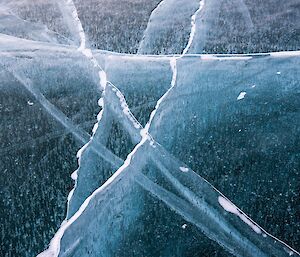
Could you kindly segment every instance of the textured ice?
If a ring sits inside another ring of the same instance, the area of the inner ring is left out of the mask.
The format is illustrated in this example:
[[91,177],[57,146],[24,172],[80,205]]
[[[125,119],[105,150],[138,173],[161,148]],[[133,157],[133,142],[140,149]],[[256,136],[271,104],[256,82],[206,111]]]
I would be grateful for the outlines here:
[[[91,49],[80,16],[72,0],[56,1],[61,22],[66,24],[69,46],[58,41],[57,32],[50,32],[44,27],[31,24],[25,32],[14,29],[0,33],[0,75],[4,113],[1,126],[10,137],[2,141],[2,154],[17,149],[25,149],[36,140],[49,145],[52,140],[58,138],[54,143],[66,147],[57,152],[63,163],[65,149],[71,149],[74,158],[77,148],[78,167],[68,171],[75,183],[68,197],[58,196],[61,204],[67,202],[67,215],[48,246],[39,256],[215,256],[299,256],[298,252],[288,245],[299,247],[299,229],[297,193],[299,186],[299,111],[300,51],[259,54],[200,54],[211,41],[210,35],[216,24],[215,17],[222,5],[219,1],[162,1],[152,13],[139,48],[139,55],[131,55]],[[51,210],[50,185],[44,190],[43,185],[48,179],[47,166],[56,165],[57,160],[49,148],[34,167],[33,158],[40,158],[30,152],[23,158],[29,161],[30,172],[42,171],[41,185],[32,187],[41,200],[31,204],[38,210],[45,208]],[[61,221],[54,212],[37,218],[45,226],[35,225],[42,236],[30,235],[31,240],[22,232],[33,250],[24,250],[18,243],[16,255],[32,256],[37,253],[36,245],[44,247],[42,238],[50,222],[56,223],[51,228],[51,234]],[[232,0],[248,33],[254,33],[255,25],[245,1]],[[57,176],[51,192],[60,189],[65,182]],[[2,190],[9,196],[4,208],[9,205],[11,193],[5,185]],[[144,53],[171,53],[177,55],[151,56]],[[178,41],[168,38],[168,32],[176,39],[178,30],[181,34]],[[9,253],[4,252],[4,256],[13,256],[14,252],[10,243]],[[68,145],[65,135],[71,135],[74,141]],[[3,169],[7,175],[8,162],[5,157]],[[33,128],[26,123],[40,124],[41,128]],[[18,156],[14,160],[18,171]],[[20,215],[20,223],[27,218]],[[36,116],[44,122],[37,123]],[[12,116],[11,109],[18,115]]]
[[[155,8],[151,15],[149,19],[148,25],[144,33],[144,35],[139,47],[138,53],[142,54],[161,53],[180,53],[183,51],[179,48],[185,45],[186,39],[190,33],[191,29],[188,27],[191,22],[191,17],[196,13],[199,6],[199,0],[190,0],[186,1],[182,0],[178,1],[174,0],[164,0]],[[184,31],[186,35],[181,35]]]
[[34,40],[54,43],[69,44],[71,43],[71,40],[55,32],[51,31],[44,25],[37,23],[27,21],[22,19],[15,14],[0,5],[0,32],[9,35],[16,36],[20,38],[30,39]]
[[[287,246],[269,234],[217,191],[207,182],[191,170],[187,173],[179,171],[185,166],[173,156],[180,158],[191,166],[195,165],[198,161],[186,159],[189,153],[185,153],[187,148],[197,149],[193,134],[203,132],[212,125],[218,126],[219,122],[230,124],[230,117],[241,116],[246,127],[254,122],[253,117],[259,117],[260,110],[256,106],[265,105],[267,99],[272,99],[271,92],[281,98],[290,98],[296,89],[297,85],[287,88],[279,82],[269,84],[265,82],[269,80],[273,68],[298,67],[299,57],[279,59],[267,56],[262,58],[223,60],[221,56],[215,60],[202,61],[200,57],[189,57],[179,60],[177,83],[158,107],[150,128],[151,135],[161,144],[152,143],[152,137],[144,137],[136,146],[116,173],[86,199],[79,209],[60,229],[54,238],[49,249],[41,256],[52,256],[70,254],[74,256],[83,256],[87,254],[98,256],[110,256],[116,253],[127,252],[130,256],[138,253],[142,255],[145,249],[143,243],[133,243],[142,240],[142,229],[149,226],[160,227],[165,223],[181,217],[207,236],[218,243],[234,256],[289,256],[293,251]],[[183,256],[188,246],[186,240],[194,234],[189,234],[166,239],[161,241],[152,242],[148,254],[153,255],[161,255],[164,248],[173,240],[182,243],[175,253],[168,249],[171,256]],[[242,106],[235,104],[236,95],[248,80],[251,87],[254,76],[268,62],[269,72],[255,79],[257,86],[247,99],[251,102]],[[155,209],[152,197],[156,197],[175,212],[167,219],[164,212]],[[277,118],[295,119],[294,115],[287,115],[284,110],[278,111],[281,106],[265,106],[270,116],[279,111]],[[263,183],[263,179],[244,174],[240,179],[256,179],[258,184]],[[257,136],[268,136],[262,125],[261,130],[255,132]],[[207,75],[214,71],[213,81],[207,84]],[[243,83],[233,86],[232,81],[236,81],[235,76],[241,78]],[[292,70],[289,74],[291,80],[298,80],[296,73]],[[206,246],[198,242],[194,246],[206,251]],[[247,185],[252,186],[256,183],[245,183],[245,191],[251,192]],[[201,148],[192,156],[202,155]],[[122,123],[127,127],[130,122],[125,119]],[[238,65],[240,74],[234,74]],[[201,88],[193,86],[196,84],[204,84]],[[256,152],[265,151],[265,145]],[[247,69],[248,74],[244,75],[243,69]],[[295,126],[290,122],[292,131]],[[145,214],[150,221],[144,220]],[[134,123],[131,127],[134,135]],[[150,208],[153,213],[146,213]],[[169,154],[166,149],[170,150],[173,155]],[[182,112],[186,115],[175,115]],[[227,212],[234,214],[227,216]],[[88,155],[85,151],[82,156]],[[107,233],[112,236],[107,238]],[[134,237],[134,242],[129,240]],[[192,87],[186,87],[187,83]],[[128,248],[130,243],[132,250]],[[237,198],[248,198],[245,196]]]
[[[189,39],[190,29],[188,29],[190,23],[195,21],[195,38],[190,49],[190,53],[244,53],[263,52],[285,50],[299,50],[299,36],[297,32],[300,25],[294,22],[295,17],[300,17],[300,12],[298,0],[289,0],[286,4],[280,1],[267,0],[263,1],[231,0],[225,0],[221,1],[213,0],[203,1],[189,0],[183,1],[163,0],[152,13],[139,48],[139,53],[154,54],[180,54],[186,45]],[[199,4],[204,6],[199,9]]]

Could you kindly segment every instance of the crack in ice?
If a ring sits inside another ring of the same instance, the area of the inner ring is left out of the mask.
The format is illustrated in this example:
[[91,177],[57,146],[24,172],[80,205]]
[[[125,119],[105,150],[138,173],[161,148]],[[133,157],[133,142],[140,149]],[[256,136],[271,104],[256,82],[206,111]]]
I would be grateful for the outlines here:
[[[124,97],[118,89],[114,85],[107,81],[106,74],[93,55],[92,51],[86,47],[86,41],[84,32],[73,1],[69,0],[66,3],[73,9],[72,14],[73,18],[78,24],[78,29],[81,42],[78,50],[90,60],[99,70],[99,80],[101,87],[118,100],[110,102],[103,101],[108,105],[116,104],[115,115],[126,116],[127,120],[122,120],[123,124],[128,132],[129,129],[133,138],[140,141],[128,155],[124,163],[106,182],[87,197],[79,209],[68,221],[64,222],[52,240],[49,249],[38,256],[59,256],[61,240],[66,229],[70,227],[81,215],[87,208],[91,201],[95,200],[97,195],[107,190],[129,173],[124,171],[133,170],[138,161],[139,167],[143,167],[149,152],[153,152],[152,156],[159,168],[185,198],[193,204],[190,204],[152,181],[139,171],[130,174],[135,181],[148,191],[152,193],[181,215],[204,231],[211,238],[237,256],[243,256],[239,253],[232,250],[235,248],[231,248],[232,242],[228,242],[219,235],[210,230],[206,230],[199,214],[194,208],[198,206],[214,223],[222,225],[219,227],[213,227],[214,231],[220,229],[228,233],[233,232],[233,238],[238,242],[242,249],[247,249],[248,256],[252,256],[253,250],[259,256],[267,256],[264,251],[244,238],[243,243],[239,235],[232,226],[231,223],[227,224],[225,218],[223,224],[218,218],[221,213],[214,211],[213,207],[199,199],[191,190],[186,188],[181,182],[170,173],[169,169],[155,158],[166,158],[169,163],[172,159],[167,152],[158,144],[153,139],[149,133],[149,129],[159,107],[176,85],[177,73],[177,60],[183,57],[188,51],[193,41],[195,33],[191,31],[189,42],[187,46],[179,57],[172,57],[170,63],[172,74],[171,86],[161,98],[157,101],[155,109],[151,113],[150,118],[143,130],[141,130],[141,126],[131,113],[128,107]],[[217,190],[191,170],[189,173],[181,173],[189,179],[195,176],[207,187],[198,189],[203,191],[203,197],[211,197],[209,193],[213,193],[212,195],[220,194]],[[196,12],[192,17],[192,30],[195,29]],[[74,251],[80,240],[72,244],[72,251]],[[175,163],[177,169],[183,166],[179,163]],[[79,157],[84,149],[89,145],[85,145],[79,155]],[[149,144],[151,151],[146,151]],[[199,11],[203,8],[200,3]],[[100,116],[98,123],[102,120]],[[96,125],[94,132],[98,129]],[[248,226],[249,223],[244,221]],[[139,156],[142,158],[134,158]],[[204,190],[208,190],[209,194]],[[215,199],[216,204],[218,199]],[[207,210],[209,214],[204,211]]]

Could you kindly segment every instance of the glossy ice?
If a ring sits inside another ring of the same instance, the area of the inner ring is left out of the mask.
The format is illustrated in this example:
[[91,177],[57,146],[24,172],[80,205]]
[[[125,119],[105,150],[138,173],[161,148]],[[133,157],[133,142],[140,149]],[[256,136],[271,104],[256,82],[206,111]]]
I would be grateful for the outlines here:
[[[275,256],[299,255],[279,238],[293,246],[298,246],[299,226],[295,197],[298,187],[299,147],[299,52],[290,52],[250,55],[186,55],[200,42],[198,36],[207,23],[197,26],[197,18],[202,17],[212,3],[197,2],[188,20],[186,45],[174,56],[159,56],[127,55],[89,49],[84,31],[75,6],[71,1],[62,2],[60,7],[75,46],[65,46],[24,40],[1,34],[1,61],[4,92],[9,92],[8,96],[17,95],[7,85],[16,85],[30,95],[20,115],[20,121],[27,110],[38,107],[33,113],[41,112],[56,125],[47,125],[57,131],[56,127],[63,127],[81,145],[86,144],[77,154],[79,167],[72,175],[75,185],[68,198],[68,214],[48,248],[41,256]],[[77,123],[90,117],[95,126],[85,130]],[[239,9],[249,23],[249,15],[245,11],[245,2],[239,1]],[[23,134],[10,126],[4,131],[16,131],[18,136]],[[47,201],[47,191],[40,194],[43,202]],[[20,122],[7,120],[12,125]],[[59,143],[64,145],[63,137]]]

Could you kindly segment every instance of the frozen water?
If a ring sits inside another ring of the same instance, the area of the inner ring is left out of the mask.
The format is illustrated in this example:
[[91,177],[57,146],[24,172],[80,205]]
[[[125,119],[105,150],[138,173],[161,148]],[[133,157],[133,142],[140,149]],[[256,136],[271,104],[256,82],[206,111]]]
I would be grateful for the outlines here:
[[[195,37],[190,49],[190,53],[244,53],[263,52],[285,50],[299,50],[299,36],[297,32],[299,25],[294,22],[295,17],[300,17],[300,10],[298,0],[291,0],[286,4],[281,1],[274,1],[270,0],[264,1],[230,0],[217,1],[213,0],[206,1],[192,0],[180,1],[164,0],[152,13],[139,48],[139,53],[156,54],[180,54],[186,45],[189,39],[191,19],[195,21]],[[199,8],[199,3],[203,5],[203,8]]]
[[191,30],[190,28],[192,16],[196,13],[199,7],[199,0],[190,0],[186,1],[182,0],[178,1],[174,0],[164,0],[155,8],[151,14],[149,21],[142,40],[139,47],[138,53],[142,54],[161,53],[181,53],[185,46]]
[[0,32],[9,35],[16,36],[20,38],[31,39],[37,41],[41,41],[54,43],[69,44],[71,43],[71,40],[55,32],[51,31],[44,25],[37,23],[27,21],[22,19],[10,11],[0,6]]
[[[1,182],[1,191],[5,197],[2,203],[4,212],[12,215],[0,215],[3,228],[1,250],[5,256],[32,256],[47,248],[40,256],[204,256],[300,256],[292,247],[299,249],[298,189],[299,185],[299,73],[300,51],[260,54],[200,54],[214,45],[213,39],[222,30],[217,21],[224,14],[220,11],[225,4],[234,6],[246,34],[257,33],[257,24],[252,15],[254,5],[243,0],[213,1],[161,1],[151,13],[148,8],[149,21],[140,44],[138,56],[91,49],[89,41],[88,23],[81,24],[82,13],[86,12],[83,5],[77,10],[77,2],[66,0],[53,3],[37,1],[37,6],[47,3],[61,11],[54,14],[66,29],[59,32],[60,26],[49,29],[34,21],[21,18],[20,8],[29,4],[25,0],[15,6],[2,3],[0,44],[1,88],[1,125],[3,136],[1,154],[3,158]],[[67,213],[64,221],[58,227],[64,216],[64,206],[67,202]],[[176,55],[145,55],[154,53],[167,53]],[[13,28],[11,21],[18,21],[20,25]],[[76,169],[75,158],[77,149],[78,165]],[[70,176],[76,183],[72,188]],[[30,144],[41,144],[30,149]],[[16,190],[14,183],[22,184]],[[15,204],[18,193],[20,202]],[[53,234],[50,246],[46,246]]]
[[[271,254],[278,256],[290,255],[291,248],[278,241],[275,245],[273,240],[277,240],[248,218],[243,212],[238,209],[205,181],[193,172],[179,173],[183,165],[166,152],[160,145],[166,146],[178,158],[185,158],[190,152],[184,153],[188,148],[195,149],[193,145],[194,135],[205,129],[210,123],[218,125],[219,120],[226,124],[227,120],[231,117],[244,115],[244,127],[252,119],[251,115],[259,116],[260,109],[251,109],[251,106],[260,106],[260,102],[265,103],[264,97],[270,98],[271,91],[282,99],[296,92],[292,85],[288,88],[274,84],[263,84],[270,79],[268,74],[273,74],[272,69],[287,67],[297,67],[298,57],[281,59],[266,56],[262,58],[224,60],[220,57],[215,60],[202,61],[200,57],[187,57],[179,60],[179,66],[177,83],[157,108],[150,129],[151,135],[159,141],[161,145],[150,144],[153,139],[144,137],[131,153],[125,162],[112,177],[87,198],[78,211],[61,228],[54,238],[48,251],[43,254],[52,256],[68,254],[81,256],[87,254],[109,256],[116,252],[126,251],[126,241],[137,236],[141,227],[148,226],[147,221],[142,218],[146,209],[151,209],[152,201],[149,193],[162,201],[178,215],[195,226],[195,230],[199,230],[222,246],[235,256],[267,256]],[[251,81],[260,69],[267,62],[270,70],[255,80],[261,85],[254,89],[262,92],[252,92],[252,102],[241,106],[235,105],[236,93],[245,85],[227,86],[237,79],[232,75],[238,65],[241,73],[235,75],[245,79]],[[160,242],[153,242],[151,255],[163,250]],[[177,250],[178,256],[182,256],[186,246],[183,239],[179,236],[175,239],[182,243],[181,248]],[[209,74],[213,69],[216,73],[213,80],[205,86],[207,79],[205,72]],[[158,220],[150,226],[160,227],[163,218],[161,213]],[[218,105],[228,108],[223,117],[218,109]],[[296,74],[292,69],[289,73],[290,80],[294,81]],[[143,245],[136,245],[133,251],[138,252],[142,251]],[[280,107],[275,105],[275,110],[266,106],[270,115]],[[247,67],[248,72],[247,77],[243,78],[243,67]],[[194,83],[203,83],[204,87],[193,87]],[[199,247],[204,251],[205,246],[198,242],[195,247]],[[247,185],[252,186],[256,183],[247,183],[243,185],[247,192]],[[288,118],[283,110],[279,112],[282,117]],[[193,161],[185,159],[186,164],[193,165]],[[235,214],[235,216],[227,216],[226,211]],[[81,233],[77,233],[82,227],[87,228]],[[125,228],[126,238],[121,239]],[[105,219],[98,218],[109,213]],[[257,136],[265,133],[256,131]],[[184,111],[185,115],[175,115]],[[247,180],[251,179],[251,175],[247,175]],[[263,178],[257,182],[263,184]],[[108,232],[112,237],[106,238]],[[244,202],[248,198],[243,196]],[[86,246],[81,249],[80,244]],[[209,169],[215,170],[212,165]],[[225,77],[227,82],[223,85]],[[203,90],[201,94],[196,91]],[[295,120],[295,115],[290,117]],[[186,87],[187,83],[192,87]],[[148,213],[149,217],[154,214]],[[199,120],[194,119],[201,116]],[[225,212],[220,211],[225,208]]]

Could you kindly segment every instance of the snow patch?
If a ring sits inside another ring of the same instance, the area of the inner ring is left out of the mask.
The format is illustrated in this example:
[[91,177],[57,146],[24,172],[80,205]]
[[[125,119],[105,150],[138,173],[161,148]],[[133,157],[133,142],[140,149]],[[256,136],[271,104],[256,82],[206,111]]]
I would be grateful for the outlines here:
[[71,175],[71,178],[76,181],[78,177],[78,173],[76,169]]
[[103,107],[104,105],[104,101],[102,97],[98,100],[98,106]]
[[247,93],[246,92],[242,92],[238,95],[237,100],[241,100],[244,99]]
[[107,78],[106,73],[102,70],[100,71],[99,72],[100,84],[103,89],[107,88],[106,87],[107,82]]
[[184,173],[188,172],[189,169],[186,167],[181,167],[179,168],[182,172],[186,172]]

